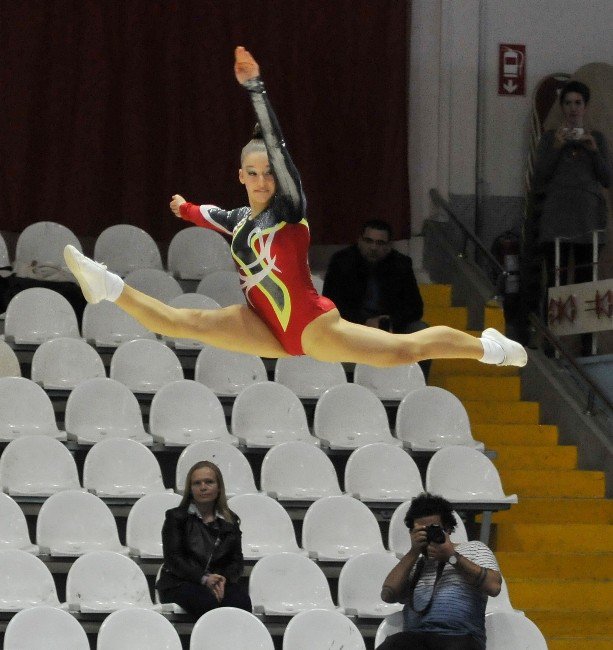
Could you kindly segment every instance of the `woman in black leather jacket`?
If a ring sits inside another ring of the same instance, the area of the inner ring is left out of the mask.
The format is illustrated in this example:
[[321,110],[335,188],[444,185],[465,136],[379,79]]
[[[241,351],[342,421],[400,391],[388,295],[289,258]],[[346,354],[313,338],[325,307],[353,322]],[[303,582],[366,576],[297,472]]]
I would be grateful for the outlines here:
[[237,607],[251,612],[251,602],[247,591],[238,583],[243,571],[243,558],[241,546],[241,534],[238,517],[228,508],[223,478],[219,469],[213,462],[202,461],[195,464],[187,474],[183,500],[179,506],[167,511],[162,530],[164,561],[160,577],[156,585],[162,602],[175,602],[196,617],[214,608],[221,606]]

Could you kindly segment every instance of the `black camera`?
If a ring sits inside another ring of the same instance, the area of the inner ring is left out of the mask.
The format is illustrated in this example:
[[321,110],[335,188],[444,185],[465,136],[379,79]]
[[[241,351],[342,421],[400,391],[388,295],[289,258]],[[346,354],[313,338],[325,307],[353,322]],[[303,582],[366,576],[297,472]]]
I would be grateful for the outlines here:
[[437,524],[429,524],[425,529],[427,542],[428,544],[432,543],[441,544],[445,543],[446,539],[445,532],[441,526]]

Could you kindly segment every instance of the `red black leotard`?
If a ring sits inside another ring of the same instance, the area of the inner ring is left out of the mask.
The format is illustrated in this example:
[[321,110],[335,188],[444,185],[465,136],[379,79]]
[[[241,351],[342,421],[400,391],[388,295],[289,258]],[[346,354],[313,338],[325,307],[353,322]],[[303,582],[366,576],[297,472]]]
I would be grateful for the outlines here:
[[287,352],[293,355],[302,355],[301,335],[305,327],[318,316],[335,308],[331,300],[318,295],[312,284],[308,263],[309,229],[305,216],[306,201],[302,189],[300,178],[285,145],[278,122],[270,104],[262,81],[259,77],[245,82],[260,125],[271,168],[276,181],[276,192],[269,206],[254,218],[250,219],[250,208],[243,207],[227,211],[212,205],[196,205],[185,202],[180,208],[181,217],[197,225],[231,236],[231,249],[240,277],[241,285],[249,305],[269,327]]

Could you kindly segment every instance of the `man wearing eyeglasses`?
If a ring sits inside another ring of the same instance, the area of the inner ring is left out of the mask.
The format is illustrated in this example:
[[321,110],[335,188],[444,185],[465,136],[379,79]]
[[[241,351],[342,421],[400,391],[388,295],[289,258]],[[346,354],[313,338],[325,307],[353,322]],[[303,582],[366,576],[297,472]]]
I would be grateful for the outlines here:
[[[413,270],[411,258],[392,249],[392,232],[389,224],[381,220],[372,220],[365,223],[357,243],[334,254],[330,261],[324,281],[323,294],[334,302],[343,318],[349,321],[398,333],[412,333],[426,328],[427,324],[421,320],[423,315],[423,303]],[[425,361],[420,363],[426,379],[431,361]]]

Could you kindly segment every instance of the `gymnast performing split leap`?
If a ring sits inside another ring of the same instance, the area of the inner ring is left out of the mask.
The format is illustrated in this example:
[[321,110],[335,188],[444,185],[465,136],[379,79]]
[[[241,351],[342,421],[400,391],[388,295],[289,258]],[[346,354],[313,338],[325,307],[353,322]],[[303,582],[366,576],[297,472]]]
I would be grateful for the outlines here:
[[88,303],[111,300],[152,332],[175,338],[189,338],[227,350],[272,358],[306,355],[325,362],[355,362],[381,367],[389,367],[437,358],[468,358],[490,364],[524,366],[528,360],[524,348],[492,328],[486,329],[479,338],[445,326],[436,326],[411,334],[395,334],[343,320],[332,301],[317,294],[312,284],[308,263],[309,229],[305,216],[306,204],[299,175],[286,148],[277,119],[272,109],[255,59],[244,47],[236,47],[234,68],[236,79],[248,92],[261,129],[261,138],[254,137],[242,150],[238,180],[246,187],[249,206],[227,211],[211,205],[194,206],[179,195],[172,196],[170,207],[176,216],[231,237],[231,248],[248,305],[235,305],[215,310],[181,309],[171,307],[125,284],[121,278],[68,245],[65,250],[66,263],[77,279]]

